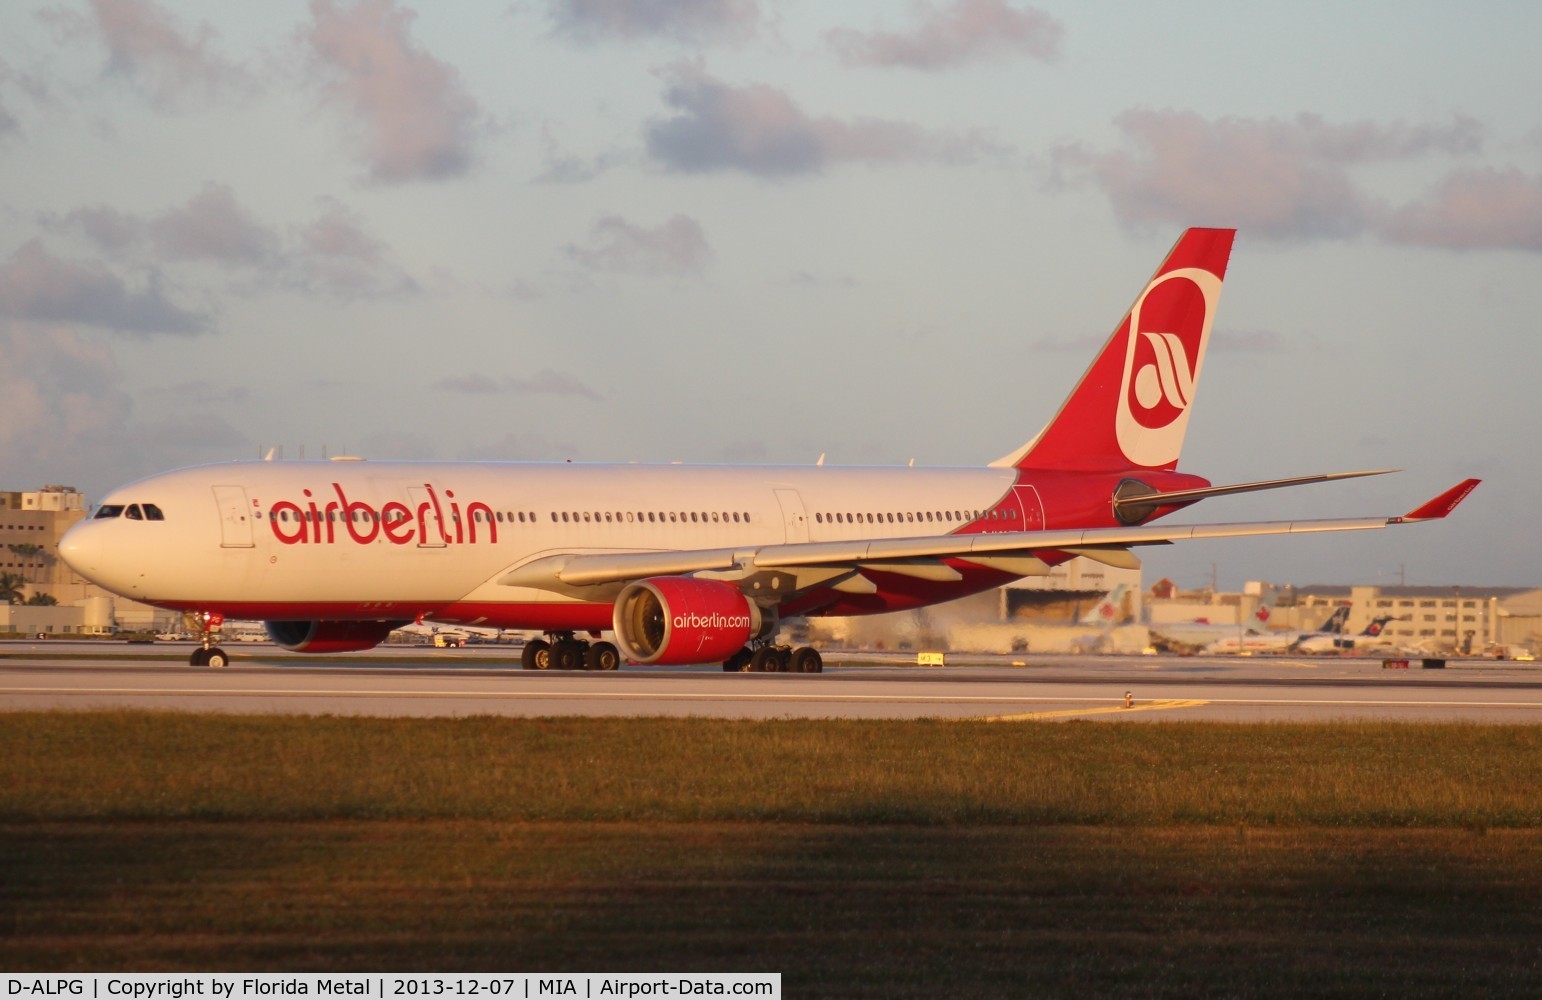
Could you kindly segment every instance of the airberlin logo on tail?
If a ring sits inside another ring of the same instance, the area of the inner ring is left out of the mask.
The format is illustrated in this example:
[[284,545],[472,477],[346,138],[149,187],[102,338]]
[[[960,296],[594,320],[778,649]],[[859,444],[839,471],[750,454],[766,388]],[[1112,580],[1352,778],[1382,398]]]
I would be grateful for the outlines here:
[[1199,268],[1182,268],[1158,276],[1147,287],[1130,312],[1126,346],[1126,358],[1115,418],[1117,439],[1126,459],[1139,466],[1158,467],[1175,461],[1179,455],[1222,283],[1216,275]]
[[303,503],[287,500],[274,501],[267,516],[274,536],[284,544],[334,544],[348,541],[365,546],[381,539],[397,545],[437,545],[497,543],[497,524],[490,506],[476,501],[462,509],[452,490],[439,490],[426,482],[421,488],[423,498],[411,505],[391,500],[376,508],[365,502],[349,499],[340,483],[331,483],[335,499],[325,493],[316,498],[308,488],[303,490]]

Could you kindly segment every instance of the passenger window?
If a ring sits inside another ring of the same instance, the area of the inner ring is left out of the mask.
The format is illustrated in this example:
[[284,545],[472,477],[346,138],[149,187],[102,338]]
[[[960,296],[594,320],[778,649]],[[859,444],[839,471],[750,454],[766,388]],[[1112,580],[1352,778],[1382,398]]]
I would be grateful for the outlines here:
[[116,504],[105,504],[100,506],[94,517],[97,519],[107,519],[120,517],[124,511],[124,505]]

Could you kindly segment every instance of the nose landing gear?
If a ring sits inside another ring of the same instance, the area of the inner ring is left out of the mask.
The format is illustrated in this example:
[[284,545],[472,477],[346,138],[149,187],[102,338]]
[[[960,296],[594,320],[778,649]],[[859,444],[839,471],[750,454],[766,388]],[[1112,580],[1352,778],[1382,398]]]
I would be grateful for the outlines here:
[[217,613],[203,612],[198,618],[200,629],[200,647],[193,651],[189,659],[190,666],[220,668],[227,666],[229,662],[229,655],[216,645],[214,637],[223,622],[223,616]]

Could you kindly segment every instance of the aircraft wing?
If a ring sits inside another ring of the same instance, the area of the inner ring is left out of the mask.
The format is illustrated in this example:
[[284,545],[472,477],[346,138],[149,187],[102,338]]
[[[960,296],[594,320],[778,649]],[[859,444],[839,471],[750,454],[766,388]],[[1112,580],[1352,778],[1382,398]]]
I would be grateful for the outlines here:
[[825,581],[866,569],[939,580],[959,579],[959,574],[943,560],[962,560],[1025,577],[1047,568],[1039,554],[1079,554],[1114,566],[1138,566],[1130,547],[1197,539],[1376,529],[1446,517],[1480,482],[1470,478],[1402,516],[1188,525],[1172,525],[940,535],[827,542],[787,543],[741,548],[553,555],[528,563],[502,576],[497,582],[507,586],[580,588],[662,576],[783,570],[826,570]]

